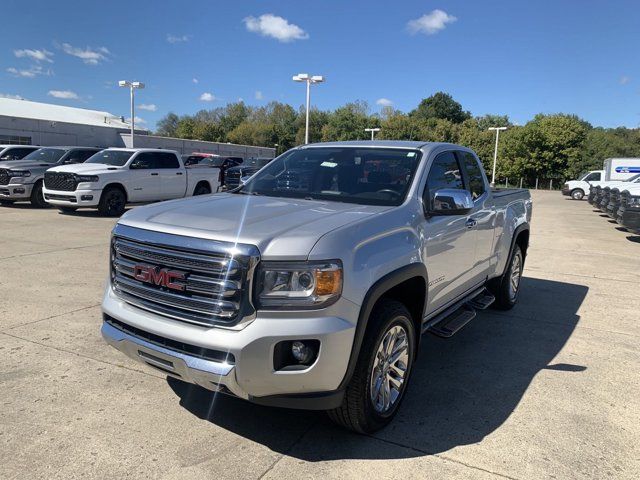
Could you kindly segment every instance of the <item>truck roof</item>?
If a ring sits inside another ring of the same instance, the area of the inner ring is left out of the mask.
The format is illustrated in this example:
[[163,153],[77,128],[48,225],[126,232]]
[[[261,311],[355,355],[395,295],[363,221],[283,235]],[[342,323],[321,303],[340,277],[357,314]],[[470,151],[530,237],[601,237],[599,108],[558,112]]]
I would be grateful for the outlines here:
[[178,154],[176,150],[156,148],[108,148],[103,150],[115,151],[136,152],[164,152]]
[[442,142],[410,141],[388,140],[357,140],[355,141],[319,142],[301,146],[300,148],[327,147],[336,147],[340,146],[345,147],[367,147],[390,148],[403,148],[420,149],[425,147],[450,146],[459,146],[450,143]]

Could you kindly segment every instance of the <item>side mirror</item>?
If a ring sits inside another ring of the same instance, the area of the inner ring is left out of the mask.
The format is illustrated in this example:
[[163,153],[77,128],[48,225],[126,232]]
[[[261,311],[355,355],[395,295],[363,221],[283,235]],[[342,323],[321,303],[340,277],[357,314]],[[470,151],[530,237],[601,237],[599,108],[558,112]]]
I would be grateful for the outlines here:
[[433,203],[427,212],[432,215],[462,215],[470,212],[473,208],[473,200],[471,194],[468,190],[454,189],[441,189],[435,192]]

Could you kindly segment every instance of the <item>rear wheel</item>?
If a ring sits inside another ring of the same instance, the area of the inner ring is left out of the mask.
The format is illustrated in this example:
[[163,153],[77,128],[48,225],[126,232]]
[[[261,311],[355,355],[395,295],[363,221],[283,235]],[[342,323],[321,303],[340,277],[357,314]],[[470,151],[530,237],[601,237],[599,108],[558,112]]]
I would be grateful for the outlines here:
[[119,187],[109,187],[103,191],[100,200],[98,207],[98,210],[101,215],[106,216],[113,217],[122,215],[124,212],[126,204],[126,195]]
[[328,412],[330,418],[340,426],[361,433],[371,433],[387,425],[394,417],[404,396],[415,357],[416,334],[410,314],[404,305],[399,302],[390,300],[383,300],[374,308],[369,321],[368,330],[362,345],[353,376],[346,389],[344,400],[341,406]]
[[196,187],[193,194],[194,196],[201,195],[210,194],[211,190],[209,186],[205,183],[201,183],[196,186]]
[[30,203],[35,207],[40,208],[44,208],[48,206],[48,205],[44,199],[42,188],[43,188],[43,181],[38,181],[33,187],[30,199]]
[[583,199],[585,194],[583,190],[579,189],[573,189],[575,190],[571,191],[571,197],[575,200],[579,200]]
[[510,259],[508,267],[503,276],[494,281],[492,291],[496,299],[493,305],[498,309],[503,310],[508,310],[514,307],[517,302],[519,293],[524,264],[524,257],[521,249],[519,245],[515,243]]

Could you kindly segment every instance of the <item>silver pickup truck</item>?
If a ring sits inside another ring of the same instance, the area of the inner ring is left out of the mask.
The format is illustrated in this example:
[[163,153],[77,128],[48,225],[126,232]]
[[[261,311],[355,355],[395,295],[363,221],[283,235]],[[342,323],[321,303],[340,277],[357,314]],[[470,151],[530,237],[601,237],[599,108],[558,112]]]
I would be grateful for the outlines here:
[[444,143],[369,141],[313,144],[289,150],[256,173],[244,186],[229,192],[137,208],[123,215],[112,232],[110,278],[104,295],[102,333],[107,342],[130,357],[178,379],[264,405],[325,410],[335,422],[358,432],[371,432],[386,425],[398,410],[419,352],[421,334],[427,332],[450,338],[487,306],[508,309],[516,304],[528,245],[532,204],[527,190],[491,190],[476,154],[468,148]]

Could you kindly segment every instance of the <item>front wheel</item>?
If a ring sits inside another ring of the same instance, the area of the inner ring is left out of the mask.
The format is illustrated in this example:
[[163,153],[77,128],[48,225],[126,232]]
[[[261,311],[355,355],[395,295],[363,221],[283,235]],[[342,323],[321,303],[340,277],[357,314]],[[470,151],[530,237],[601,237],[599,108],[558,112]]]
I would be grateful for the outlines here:
[[124,213],[126,204],[126,194],[119,188],[115,187],[111,187],[104,190],[102,193],[98,207],[98,210],[101,215],[111,217],[119,216]]
[[328,411],[329,417],[340,426],[361,433],[371,433],[387,425],[394,417],[405,394],[415,356],[416,332],[409,312],[402,303],[390,300],[383,300],[374,309],[371,315],[366,335],[362,345],[353,376],[347,387],[342,405],[335,409]]
[[30,202],[34,207],[39,208],[43,208],[48,207],[48,205],[44,198],[43,191],[42,192],[43,185],[43,181],[38,181],[34,186],[31,193]]
[[571,197],[575,200],[581,200],[583,199],[585,194],[583,190],[579,189],[574,189],[571,193]]

